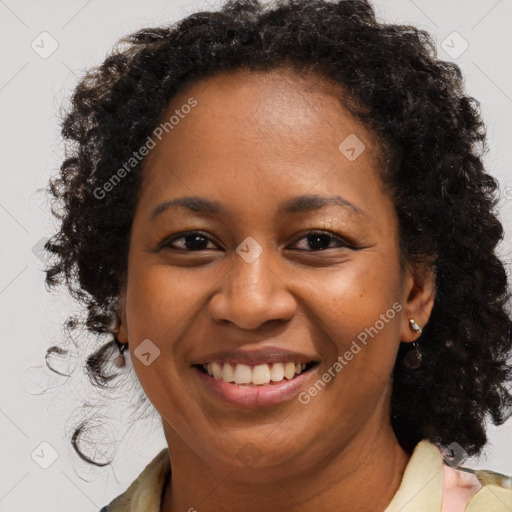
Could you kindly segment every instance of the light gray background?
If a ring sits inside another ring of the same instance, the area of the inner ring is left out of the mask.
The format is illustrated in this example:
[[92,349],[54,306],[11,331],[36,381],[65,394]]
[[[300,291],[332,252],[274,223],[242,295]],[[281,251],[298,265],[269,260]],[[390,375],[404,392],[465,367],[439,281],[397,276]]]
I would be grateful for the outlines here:
[[[101,396],[88,392],[87,380],[76,377],[68,381],[53,378],[44,368],[45,348],[61,339],[60,323],[77,309],[63,291],[49,296],[44,287],[43,261],[37,256],[41,241],[53,233],[56,227],[43,191],[49,178],[59,167],[64,153],[59,133],[58,114],[78,78],[85,69],[101,62],[118,38],[144,26],[167,24],[208,6],[205,1],[123,0],[56,0],[41,2],[22,0],[0,0],[0,42],[2,65],[0,70],[1,148],[0,226],[1,232],[0,273],[0,317],[3,366],[0,375],[0,508],[1,512],[56,511],[95,512],[126,488],[166,442],[154,413],[129,432],[124,426],[130,421],[125,412],[129,396],[117,395],[115,404],[101,408]],[[375,4],[379,17],[389,22],[410,23],[426,29],[437,39],[440,58],[458,62],[466,78],[467,91],[481,102],[488,129],[491,151],[487,159],[488,168],[501,181],[503,188],[502,211],[507,237],[500,250],[505,260],[510,261],[512,222],[512,130],[512,69],[510,56],[512,0],[378,0]],[[79,418],[88,417],[78,407],[88,399],[98,406],[88,409],[112,415],[99,439],[105,442],[101,447],[108,455],[117,454],[114,464],[105,468],[91,468],[77,458],[69,442],[70,435]],[[489,428],[491,442],[483,458],[469,461],[466,465],[512,474],[512,420],[506,426]],[[453,32],[458,32],[469,45],[464,53],[450,57],[443,49],[443,41],[459,54],[463,43]],[[59,46],[49,58],[43,58],[30,46],[34,40],[40,53],[51,49],[52,38]],[[114,438],[120,443],[113,452],[107,443]],[[52,454],[58,458],[46,469],[40,467],[52,462]]]

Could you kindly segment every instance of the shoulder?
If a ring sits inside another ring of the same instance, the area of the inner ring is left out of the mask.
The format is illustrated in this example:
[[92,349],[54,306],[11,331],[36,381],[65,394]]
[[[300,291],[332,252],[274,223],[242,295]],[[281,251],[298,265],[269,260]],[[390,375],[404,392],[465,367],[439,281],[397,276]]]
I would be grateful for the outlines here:
[[488,470],[471,470],[465,469],[476,477],[481,485],[480,489],[473,497],[469,503],[467,508],[467,512],[478,512],[482,511],[491,512],[510,512],[512,509],[512,476],[511,476]]
[[[419,512],[512,512],[512,478],[507,475],[487,470],[475,470],[464,467],[452,467],[444,458],[440,447],[427,440],[422,440],[415,448],[404,474],[401,485],[389,507],[386,512],[408,511]],[[421,488],[421,492],[416,491]]]
[[512,491],[512,476],[507,475],[492,471],[488,470],[465,470],[474,473],[480,482],[484,485],[495,485]]
[[463,467],[454,469],[444,465],[443,470],[444,474],[443,505],[442,510],[448,512],[454,510],[468,512],[510,512],[512,508],[512,477],[489,470],[475,470]]
[[102,508],[99,512],[128,512],[132,510],[144,510],[144,512],[159,512],[160,508],[162,492],[163,491],[171,470],[168,448],[164,448],[153,458],[126,491],[115,498],[107,505]]

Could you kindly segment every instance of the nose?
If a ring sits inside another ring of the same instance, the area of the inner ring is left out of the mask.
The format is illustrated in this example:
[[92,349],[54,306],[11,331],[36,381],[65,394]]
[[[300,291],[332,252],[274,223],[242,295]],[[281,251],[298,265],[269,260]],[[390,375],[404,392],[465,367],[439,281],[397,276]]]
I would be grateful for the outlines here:
[[242,329],[251,330],[257,329],[261,325],[272,320],[289,321],[295,313],[297,305],[296,301],[287,286],[283,275],[279,273],[275,264],[271,266],[271,255],[264,250],[255,261],[248,263],[236,253],[232,254],[234,261],[231,269],[221,281],[221,289],[211,297],[208,307],[209,312],[213,320],[217,322],[230,322]]

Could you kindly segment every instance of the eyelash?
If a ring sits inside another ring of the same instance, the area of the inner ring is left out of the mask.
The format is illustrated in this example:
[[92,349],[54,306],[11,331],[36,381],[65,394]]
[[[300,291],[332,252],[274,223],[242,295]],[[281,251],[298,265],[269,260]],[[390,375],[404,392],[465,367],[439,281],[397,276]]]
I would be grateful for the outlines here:
[[[213,241],[206,234],[200,231],[191,231],[180,233],[179,236],[174,236],[163,241],[159,246],[159,250],[166,248],[174,249],[185,252],[203,252],[209,249],[190,250],[178,248],[172,245],[172,243],[188,236],[199,235],[206,239]],[[313,235],[323,235],[327,236],[332,240],[336,241],[340,244],[337,247],[344,247],[350,249],[356,249],[339,236],[332,232],[319,230],[311,230],[301,237],[295,240],[294,244]],[[329,249],[336,248],[336,247],[326,247],[328,248],[313,250],[300,250],[304,252],[323,252]]]

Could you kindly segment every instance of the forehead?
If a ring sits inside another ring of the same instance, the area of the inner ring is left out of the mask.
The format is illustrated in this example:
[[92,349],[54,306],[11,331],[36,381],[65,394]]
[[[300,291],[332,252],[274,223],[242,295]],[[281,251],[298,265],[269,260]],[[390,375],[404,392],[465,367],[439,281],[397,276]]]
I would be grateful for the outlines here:
[[[311,73],[300,76],[288,67],[267,71],[238,70],[231,73],[222,73],[190,85],[171,100],[161,119],[163,123],[174,117],[173,127],[165,131],[144,161],[144,187],[161,187],[163,182],[178,184],[185,179],[190,183],[207,180],[213,186],[223,179],[230,182],[241,177],[247,186],[275,182],[276,186],[292,182],[303,188],[312,186],[314,182],[329,174],[331,181],[336,173],[329,172],[341,165],[348,171],[344,177],[345,182],[360,179],[364,171],[379,169],[380,149],[372,133],[343,106],[344,96],[341,86],[317,74]],[[361,153],[351,162],[343,152],[354,140]],[[192,102],[196,102],[193,108],[184,108]]]
[[[359,132],[367,132],[366,127],[345,108],[346,93],[340,85],[314,72],[300,75],[291,68],[286,67],[265,71],[237,70],[229,73],[223,72],[190,85],[172,99],[162,117],[164,121],[183,107],[192,96],[199,103],[187,117],[191,120],[186,124],[197,129],[202,125],[208,129],[215,128],[209,132],[231,129],[233,132],[250,133],[270,142],[269,135],[290,139],[297,139],[301,145],[305,144],[307,138],[328,138],[331,131],[335,137],[341,136],[344,131],[355,130]],[[180,132],[177,125],[172,131]]]

